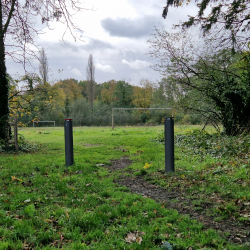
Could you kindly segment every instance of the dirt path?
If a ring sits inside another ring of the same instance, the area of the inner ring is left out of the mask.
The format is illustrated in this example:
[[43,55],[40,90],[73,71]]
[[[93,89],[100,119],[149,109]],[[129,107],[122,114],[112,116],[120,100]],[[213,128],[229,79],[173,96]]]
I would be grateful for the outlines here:
[[[211,208],[212,204],[206,203],[208,204],[198,205],[202,206],[203,210],[196,210],[194,205],[192,203],[192,199],[185,198],[186,194],[178,190],[175,192],[170,192],[166,189],[154,185],[146,181],[142,176],[126,177],[122,174],[117,180],[114,180],[114,182],[127,187],[131,190],[132,193],[136,193],[155,200],[156,201],[164,204],[167,209],[175,209],[181,214],[185,214],[189,215],[193,219],[195,219],[203,224],[205,229],[212,228],[222,233],[222,235],[229,234],[225,237],[232,242],[240,244],[243,243],[250,242],[250,225],[244,224],[232,219],[229,219],[218,222],[214,221],[214,218],[206,215],[207,209]],[[128,172],[125,168],[132,164],[132,161],[125,157],[121,158],[121,159],[112,161],[112,165],[107,167],[109,171],[114,171],[121,170],[125,173]],[[172,202],[174,198],[175,202]]]

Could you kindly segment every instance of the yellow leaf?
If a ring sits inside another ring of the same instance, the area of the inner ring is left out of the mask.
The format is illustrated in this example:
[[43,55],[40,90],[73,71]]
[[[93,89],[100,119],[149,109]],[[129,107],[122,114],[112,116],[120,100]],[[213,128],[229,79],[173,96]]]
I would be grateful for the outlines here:
[[142,168],[146,169],[149,168],[152,164],[145,163],[145,166]]
[[53,221],[49,219],[45,219],[44,221],[48,223],[52,223]]
[[14,176],[11,176],[13,182],[14,181],[16,180],[22,182],[22,180]]
[[69,219],[69,215],[67,211],[65,211],[66,217],[68,219]]

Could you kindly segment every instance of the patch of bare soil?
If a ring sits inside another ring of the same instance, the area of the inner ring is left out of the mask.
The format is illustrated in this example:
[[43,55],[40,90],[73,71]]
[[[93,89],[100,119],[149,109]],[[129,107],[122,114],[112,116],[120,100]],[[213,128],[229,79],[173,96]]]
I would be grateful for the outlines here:
[[[197,211],[196,207],[192,203],[192,199],[185,198],[187,195],[182,190],[177,190],[174,192],[158,186],[152,184],[144,180],[143,176],[126,177],[122,175],[117,179],[114,182],[127,187],[130,189],[132,193],[136,193],[155,200],[164,204],[167,209],[176,209],[180,214],[184,214],[188,215],[193,219],[195,219],[203,224],[205,229],[212,228],[216,230],[221,232],[224,236],[226,232],[226,238],[232,242],[241,244],[242,243],[250,242],[250,225],[244,224],[232,219],[228,219],[216,222],[212,216],[207,216],[207,209],[211,208],[212,204],[210,203],[204,203],[198,206],[203,208]],[[123,170],[127,172],[125,168],[129,166],[133,162],[126,157],[120,158],[122,159],[112,161],[112,165],[107,167],[110,171]]]

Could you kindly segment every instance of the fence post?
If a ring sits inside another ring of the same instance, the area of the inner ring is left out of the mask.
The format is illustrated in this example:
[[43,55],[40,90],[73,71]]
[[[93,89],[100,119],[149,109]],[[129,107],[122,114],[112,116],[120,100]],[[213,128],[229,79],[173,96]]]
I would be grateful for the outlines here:
[[15,116],[14,121],[14,135],[15,147],[17,151],[18,149],[18,123],[17,116]]
[[10,140],[10,137],[7,142],[7,146],[9,146],[9,144],[13,144],[15,145],[15,149],[18,150],[18,121],[17,116],[15,116],[14,121],[15,122],[10,122],[10,123],[7,121],[9,125],[9,126],[13,126],[14,128],[13,133],[14,131],[14,135],[12,140]]
[[174,124],[173,117],[165,117],[164,119],[165,137],[165,172],[169,173],[170,172],[174,172]]
[[66,166],[70,166],[74,164],[73,153],[73,136],[72,123],[72,119],[64,119],[64,123],[65,141],[65,154]]
[[113,111],[114,109],[112,107],[112,130],[114,130],[114,119],[113,115],[114,115]]

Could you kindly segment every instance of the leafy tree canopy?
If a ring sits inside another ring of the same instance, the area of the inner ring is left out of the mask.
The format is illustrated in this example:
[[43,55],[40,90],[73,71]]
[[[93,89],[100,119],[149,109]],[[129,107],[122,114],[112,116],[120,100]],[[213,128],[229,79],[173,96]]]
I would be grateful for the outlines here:
[[133,90],[132,85],[129,84],[124,81],[118,81],[115,87],[114,94],[113,92],[113,97],[115,101],[116,106],[119,107],[130,107],[132,103]]
[[[210,116],[207,118],[213,117],[213,120],[223,125],[224,131],[227,135],[237,135],[250,131],[250,119],[248,114],[250,107],[250,53],[248,52],[233,54],[227,49],[216,51],[213,41],[205,40],[203,47],[200,43],[192,42],[192,37],[188,36],[187,32],[170,33],[156,29],[155,37],[149,41],[151,44],[151,56],[159,62],[154,65],[155,70],[159,71],[162,75],[167,77],[168,85],[172,86],[180,92],[186,99],[186,104],[191,108]],[[194,105],[194,99],[206,100],[206,105]]]
[[[250,2],[245,0],[222,1],[216,0],[197,0],[198,12],[196,16],[189,16],[189,21],[182,23],[183,28],[187,28],[199,24],[204,34],[211,30],[213,27],[217,26],[219,32],[223,29],[228,30],[230,35],[228,37],[224,37],[224,41],[230,39],[234,47],[236,43],[243,42],[244,44],[249,41],[250,37],[247,33],[250,28]],[[167,18],[168,11],[170,6],[178,7],[182,6],[186,1],[187,5],[191,0],[167,0],[167,4],[163,11],[162,17]],[[209,14],[207,16],[205,13],[206,10],[209,10]]]

